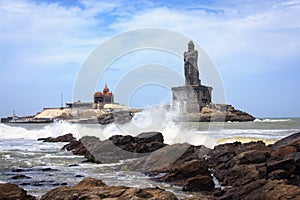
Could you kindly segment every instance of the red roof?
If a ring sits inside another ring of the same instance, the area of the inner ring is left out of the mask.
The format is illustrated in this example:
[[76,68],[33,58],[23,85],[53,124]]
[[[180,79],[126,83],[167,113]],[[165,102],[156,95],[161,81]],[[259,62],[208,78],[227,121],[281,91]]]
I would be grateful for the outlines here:
[[103,87],[103,92],[98,91],[94,93],[94,97],[108,96],[112,96],[114,94],[111,92],[110,91],[109,89],[106,84],[104,88]]

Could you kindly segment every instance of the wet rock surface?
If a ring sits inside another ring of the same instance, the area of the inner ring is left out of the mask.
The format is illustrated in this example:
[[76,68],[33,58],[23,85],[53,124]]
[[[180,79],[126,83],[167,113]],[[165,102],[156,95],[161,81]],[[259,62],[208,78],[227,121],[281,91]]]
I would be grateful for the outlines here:
[[203,122],[225,122],[223,121],[241,122],[254,121],[256,117],[254,117],[248,113],[245,112],[234,108],[233,106],[224,104],[212,104],[206,106],[202,108],[200,112],[191,113],[185,114],[182,118],[182,115],[178,121]]
[[3,183],[5,184],[0,184],[0,200],[35,200],[36,198],[32,196],[27,194],[27,191],[26,191],[18,186],[14,184],[10,183]]
[[41,138],[37,139],[40,141],[47,142],[70,142],[76,140],[76,138],[70,133],[68,134],[67,134],[53,138],[53,137]]
[[109,199],[113,200],[114,199],[118,200],[127,199],[133,199],[140,200],[147,199],[152,200],[156,199],[177,200],[176,196],[172,193],[159,188],[146,188],[142,189],[138,188],[132,188],[124,186],[108,186],[100,180],[92,178],[86,178],[78,183],[76,186],[71,186],[67,187],[67,186],[57,188],[48,192],[42,196],[41,200],[53,200],[70,199],[74,200],[85,199],[91,199],[96,200],[105,199]]
[[152,152],[156,150],[166,146],[163,142],[163,137],[161,133],[157,132],[146,132],[148,133],[143,133],[135,137],[128,135],[123,136],[121,135],[115,135],[111,137],[107,140],[102,141],[98,138],[89,136],[82,137],[79,141],[72,141],[68,144],[61,148],[65,150],[72,151],[76,155],[84,155],[89,162],[102,163],[111,163],[118,162],[121,160],[140,157],[147,155]]
[[[186,143],[180,144],[169,145],[156,151],[149,156],[135,160],[126,164],[126,168],[133,170],[140,171],[150,176],[153,180],[161,182],[167,182],[175,185],[182,186],[184,191],[212,191],[214,187],[214,183],[205,160],[204,157],[199,157],[199,155],[204,155],[208,153],[210,149],[209,149],[204,146],[195,146]],[[204,181],[200,183],[198,181]]]
[[208,155],[208,163],[213,170],[215,175],[225,189],[214,192],[216,199],[272,199],[298,199],[300,194],[299,176],[300,170],[298,163],[299,162],[300,142],[300,133],[296,133],[279,141],[267,147],[262,141],[241,144],[243,143],[238,142],[216,146]]

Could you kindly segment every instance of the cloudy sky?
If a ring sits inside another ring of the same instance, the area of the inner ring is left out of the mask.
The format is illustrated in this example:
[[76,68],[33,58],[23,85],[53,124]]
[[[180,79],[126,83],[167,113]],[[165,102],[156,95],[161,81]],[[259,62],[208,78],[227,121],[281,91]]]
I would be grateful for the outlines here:
[[[60,0],[16,0],[12,1],[0,0],[0,89],[1,93],[0,116],[6,116],[11,114],[14,109],[18,115],[34,114],[44,107],[51,107],[60,106],[60,94],[64,93],[64,102],[73,100],[73,90],[77,75],[86,59],[99,45],[113,37],[124,32],[142,28],[162,28],[177,32],[191,38],[204,49],[215,65],[223,81],[226,97],[226,102],[257,117],[300,117],[300,94],[299,90],[300,80],[300,0],[273,1],[269,0],[256,1],[248,0],[229,0],[154,1],[132,1]],[[130,106],[144,106],[168,101],[169,95],[166,88],[160,88],[154,85],[146,89],[156,91],[155,95],[149,92],[145,94],[141,88],[135,93],[130,101]],[[126,58],[118,60],[112,68],[115,72],[99,81],[98,89],[102,89],[104,82],[114,89],[113,77],[122,75],[118,67],[134,64]],[[148,56],[143,62],[143,56],[139,55],[140,63],[146,64],[151,61]],[[173,64],[182,65],[180,59]],[[163,55],[168,59],[172,60],[172,56]],[[146,54],[156,56],[157,52],[152,53]]]

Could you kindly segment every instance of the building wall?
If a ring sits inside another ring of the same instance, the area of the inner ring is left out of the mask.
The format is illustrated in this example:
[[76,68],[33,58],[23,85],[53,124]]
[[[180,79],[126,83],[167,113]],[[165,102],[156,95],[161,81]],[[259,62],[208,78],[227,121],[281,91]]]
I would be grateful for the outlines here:
[[97,102],[104,103],[113,103],[114,101],[114,96],[112,95],[110,96],[102,95],[100,96],[94,96],[94,103],[99,103]]

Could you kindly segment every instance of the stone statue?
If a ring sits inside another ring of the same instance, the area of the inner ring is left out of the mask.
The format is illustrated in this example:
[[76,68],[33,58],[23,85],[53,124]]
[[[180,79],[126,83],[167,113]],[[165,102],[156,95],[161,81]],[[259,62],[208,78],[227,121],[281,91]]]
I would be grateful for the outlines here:
[[198,59],[198,51],[194,49],[194,45],[192,40],[188,44],[188,51],[184,52],[184,66],[185,80],[185,84],[186,86],[193,85],[200,85],[199,74],[197,63]]

